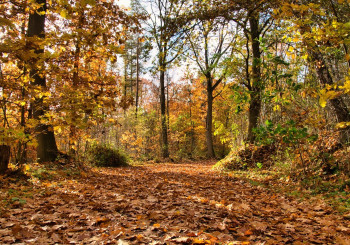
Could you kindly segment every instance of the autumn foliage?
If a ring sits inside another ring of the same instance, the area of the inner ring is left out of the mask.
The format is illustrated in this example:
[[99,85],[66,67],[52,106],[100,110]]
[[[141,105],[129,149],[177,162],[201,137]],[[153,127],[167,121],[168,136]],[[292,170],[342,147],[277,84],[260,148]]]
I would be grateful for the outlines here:
[[[165,244],[349,244],[350,140],[350,0],[277,1],[267,0],[254,1],[172,0],[131,0],[129,8],[114,0],[7,0],[0,3],[0,243],[8,243]],[[316,205],[287,196],[316,199]],[[320,202],[322,196],[328,204]]]

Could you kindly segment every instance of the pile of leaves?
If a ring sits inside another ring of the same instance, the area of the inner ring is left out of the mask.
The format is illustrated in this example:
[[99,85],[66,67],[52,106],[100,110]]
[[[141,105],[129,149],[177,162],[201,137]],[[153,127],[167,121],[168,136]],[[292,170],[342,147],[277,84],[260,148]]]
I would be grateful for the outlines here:
[[323,174],[331,175],[338,171],[350,174],[350,147],[342,144],[339,140],[339,132],[329,131],[325,130],[319,134],[319,138],[311,148],[310,151],[314,160],[316,159],[322,170]]
[[247,144],[242,148],[237,151],[231,151],[229,155],[225,158],[218,162],[213,168],[224,170],[245,170],[251,168],[256,168],[265,169],[270,167],[274,164],[272,158],[276,152],[276,148],[275,145],[263,145],[259,146],[252,144]]
[[[240,150],[231,152],[230,155],[216,164],[215,168],[229,173],[232,176],[245,179],[246,181],[269,188],[273,191],[278,191],[302,198],[312,198],[317,197],[325,200],[340,212],[348,212],[350,209],[350,198],[349,194],[350,186],[350,147],[340,143],[339,138],[339,132],[324,129],[319,131],[317,139],[309,140],[314,136],[310,134],[304,134],[305,130],[291,127],[285,132],[292,132],[287,139],[281,138],[280,133],[276,129],[281,130],[271,124],[267,124],[267,129],[260,129],[268,138],[264,138],[266,145],[255,146],[253,145],[247,145]],[[293,141],[287,143],[288,139],[293,139]]]

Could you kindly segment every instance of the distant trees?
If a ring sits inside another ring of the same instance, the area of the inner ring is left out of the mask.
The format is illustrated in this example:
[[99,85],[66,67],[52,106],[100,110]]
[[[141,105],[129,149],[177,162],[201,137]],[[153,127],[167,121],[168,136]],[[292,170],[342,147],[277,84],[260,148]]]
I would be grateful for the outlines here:
[[[349,94],[350,88],[349,18],[350,7],[346,1],[237,1],[133,0],[129,12],[118,7],[114,0],[98,1],[93,0],[75,1],[21,1],[11,0],[0,4],[0,27],[2,31],[0,43],[0,151],[7,155],[9,147],[15,163],[24,164],[27,157],[33,159],[37,156],[40,162],[55,160],[60,149],[78,157],[89,146],[91,141],[101,141],[125,148],[137,157],[148,159],[159,157],[166,159],[170,156],[187,157],[205,156],[211,158],[225,155],[229,149],[245,143],[262,144],[271,137],[287,140],[282,134],[288,133],[294,143],[306,142],[306,129],[314,134],[332,129],[340,135],[342,146],[349,142],[350,114]],[[152,60],[151,76],[156,82],[143,77],[147,70],[146,63]],[[175,79],[167,76],[170,69],[174,69]],[[302,155],[304,151],[299,149],[296,154]]]
[[220,92],[215,95],[214,92],[223,81],[226,78],[228,66],[229,65],[227,61],[231,58],[234,47],[235,34],[232,26],[229,26],[228,22],[223,19],[218,19],[214,20],[200,20],[197,26],[188,36],[188,40],[191,52],[189,53],[189,57],[194,60],[198,67],[201,74],[205,77],[206,83],[207,104],[206,125],[207,156],[210,158],[215,158],[215,153],[213,143],[213,101]]
[[186,30],[183,25],[176,22],[186,11],[186,5],[187,1],[183,0],[172,1],[170,0],[147,0],[146,3],[145,12],[148,12],[149,17],[148,24],[148,32],[151,34],[156,46],[157,52],[157,70],[159,73],[160,95],[161,121],[161,135],[162,143],[161,150],[163,159],[169,157],[168,131],[167,126],[166,101],[165,78],[166,71],[172,62],[176,60],[182,53],[183,39],[184,39]]
[[151,47],[150,42],[146,40],[144,36],[139,34],[132,33],[127,36],[127,40],[125,44],[125,48],[122,55],[124,63],[124,71],[123,106],[126,109],[132,103],[135,107],[135,116],[137,117],[138,110],[140,105],[141,87],[141,75],[145,73],[145,66],[144,64],[147,59],[150,58],[149,51],[150,53]]

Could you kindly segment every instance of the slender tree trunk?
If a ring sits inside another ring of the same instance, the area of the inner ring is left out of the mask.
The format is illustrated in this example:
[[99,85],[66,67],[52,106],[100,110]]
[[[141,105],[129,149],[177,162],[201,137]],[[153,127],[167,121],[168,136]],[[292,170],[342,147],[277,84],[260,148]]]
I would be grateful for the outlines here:
[[252,67],[252,78],[251,95],[251,99],[249,107],[249,112],[248,141],[253,144],[255,140],[254,132],[253,134],[253,129],[257,127],[260,115],[261,109],[261,94],[263,86],[261,79],[261,55],[259,39],[260,35],[259,30],[259,16],[251,16],[249,19],[250,27],[251,45],[253,58]]
[[[16,163],[20,165],[18,166],[22,167],[23,165],[27,160],[27,142],[26,140],[18,142],[18,147]],[[20,123],[26,135],[29,133],[27,128],[26,127],[26,117],[25,119],[26,107],[28,105],[24,104],[26,105],[21,105],[21,119]],[[23,83],[21,90],[21,96],[22,100],[25,100],[26,92],[26,88],[24,84]],[[22,25],[21,31],[22,35],[26,35],[26,22],[24,21]],[[23,63],[23,74],[27,74],[27,70],[25,66],[25,63]]]
[[124,57],[124,76],[123,97],[124,101],[122,102],[124,102],[122,106],[123,106],[124,114],[125,118],[126,116],[126,112],[127,90],[128,73],[128,59],[125,55]]
[[[40,123],[36,129],[38,146],[37,149],[37,157],[40,162],[54,161],[57,157],[58,151],[52,126]],[[27,36],[30,38],[33,37],[45,38],[45,14],[38,14],[46,11],[46,0],[36,0],[36,4],[43,5],[37,10],[30,14],[29,19]],[[40,57],[35,59],[33,63],[31,64],[32,68],[30,72],[30,75],[34,81],[33,80],[33,85],[40,86],[44,91],[46,88],[46,80],[43,71],[44,67],[43,63],[44,61]],[[43,102],[43,98],[36,98],[32,105],[32,114],[34,119],[39,120],[41,119],[47,109]],[[44,49],[37,44],[31,42],[29,45],[39,56],[44,53]]]
[[170,105],[169,92],[169,88],[170,84],[169,81],[169,77],[170,76],[166,75],[167,79],[165,80],[167,80],[166,91],[166,108],[167,118],[167,122],[168,138],[170,137],[169,133],[170,134],[169,130],[170,128]]
[[191,126],[191,141],[190,156],[193,157],[193,152],[195,148],[195,134],[194,123],[192,117],[192,94],[190,90],[189,97],[190,99],[189,104],[190,102],[189,107],[189,111]]
[[137,42],[136,59],[136,95],[135,108],[136,106],[135,114],[136,118],[137,118],[139,102],[139,75],[140,69],[139,64],[140,46],[140,41],[138,37]]
[[[21,166],[26,162],[27,158],[27,142],[20,141],[18,145],[17,159],[17,163]],[[25,135],[26,134],[28,133],[26,127],[25,114],[26,110],[25,106],[21,106],[21,127],[23,127]],[[25,97],[26,91],[24,86],[23,84],[22,91],[22,99],[26,98]]]
[[212,131],[213,125],[212,126],[213,116],[213,99],[214,101],[213,94],[212,81],[212,77],[210,76],[211,77],[207,77],[207,107],[206,126],[206,133],[207,153],[207,157],[210,158],[215,158],[215,155],[213,143],[213,135]]
[[[69,152],[71,155],[75,155],[77,150],[77,133],[76,120],[78,116],[77,114],[77,110],[76,106],[78,102],[76,98],[72,98],[71,101],[71,107],[72,105],[71,111],[71,115],[72,124],[70,125],[69,142]],[[79,85],[79,78],[80,60],[79,62],[81,50],[80,44],[80,40],[79,36],[77,42],[75,46],[74,61],[74,69],[73,76],[72,80],[73,80],[72,86],[74,90],[77,90]],[[80,28],[81,26],[82,18],[80,18],[79,25]]]
[[[133,50],[131,50],[131,54],[130,59],[131,57],[130,66],[130,76],[129,80],[130,79],[129,83],[130,91],[130,97],[134,98],[133,97],[134,81],[133,78],[134,72],[134,68],[133,64],[134,66],[133,60],[134,62],[133,57],[134,57],[133,53]],[[133,104],[133,101],[132,102]]]
[[169,157],[168,140],[167,124],[166,105],[165,86],[165,67],[164,65],[162,66],[161,64],[160,77],[160,94],[161,114],[161,121],[162,135],[161,133],[162,139],[162,156],[163,158],[167,158]]

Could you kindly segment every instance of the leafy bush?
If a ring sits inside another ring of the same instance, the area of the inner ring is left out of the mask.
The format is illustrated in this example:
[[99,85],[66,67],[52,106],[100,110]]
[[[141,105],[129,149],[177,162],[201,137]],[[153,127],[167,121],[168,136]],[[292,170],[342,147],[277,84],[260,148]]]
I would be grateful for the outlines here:
[[89,161],[97,166],[104,167],[117,167],[124,166],[128,165],[129,159],[128,155],[126,153],[119,149],[117,149],[109,145],[103,144],[97,144],[91,146],[88,151],[88,157]]
[[254,131],[256,138],[258,144],[269,145],[279,142],[279,143],[290,146],[292,145],[296,145],[307,142],[313,142],[317,140],[318,136],[313,134],[308,133],[307,127],[302,127],[292,120],[287,121],[283,126],[279,124],[275,125],[270,121],[268,119],[265,123],[265,126],[261,126],[253,130]]

